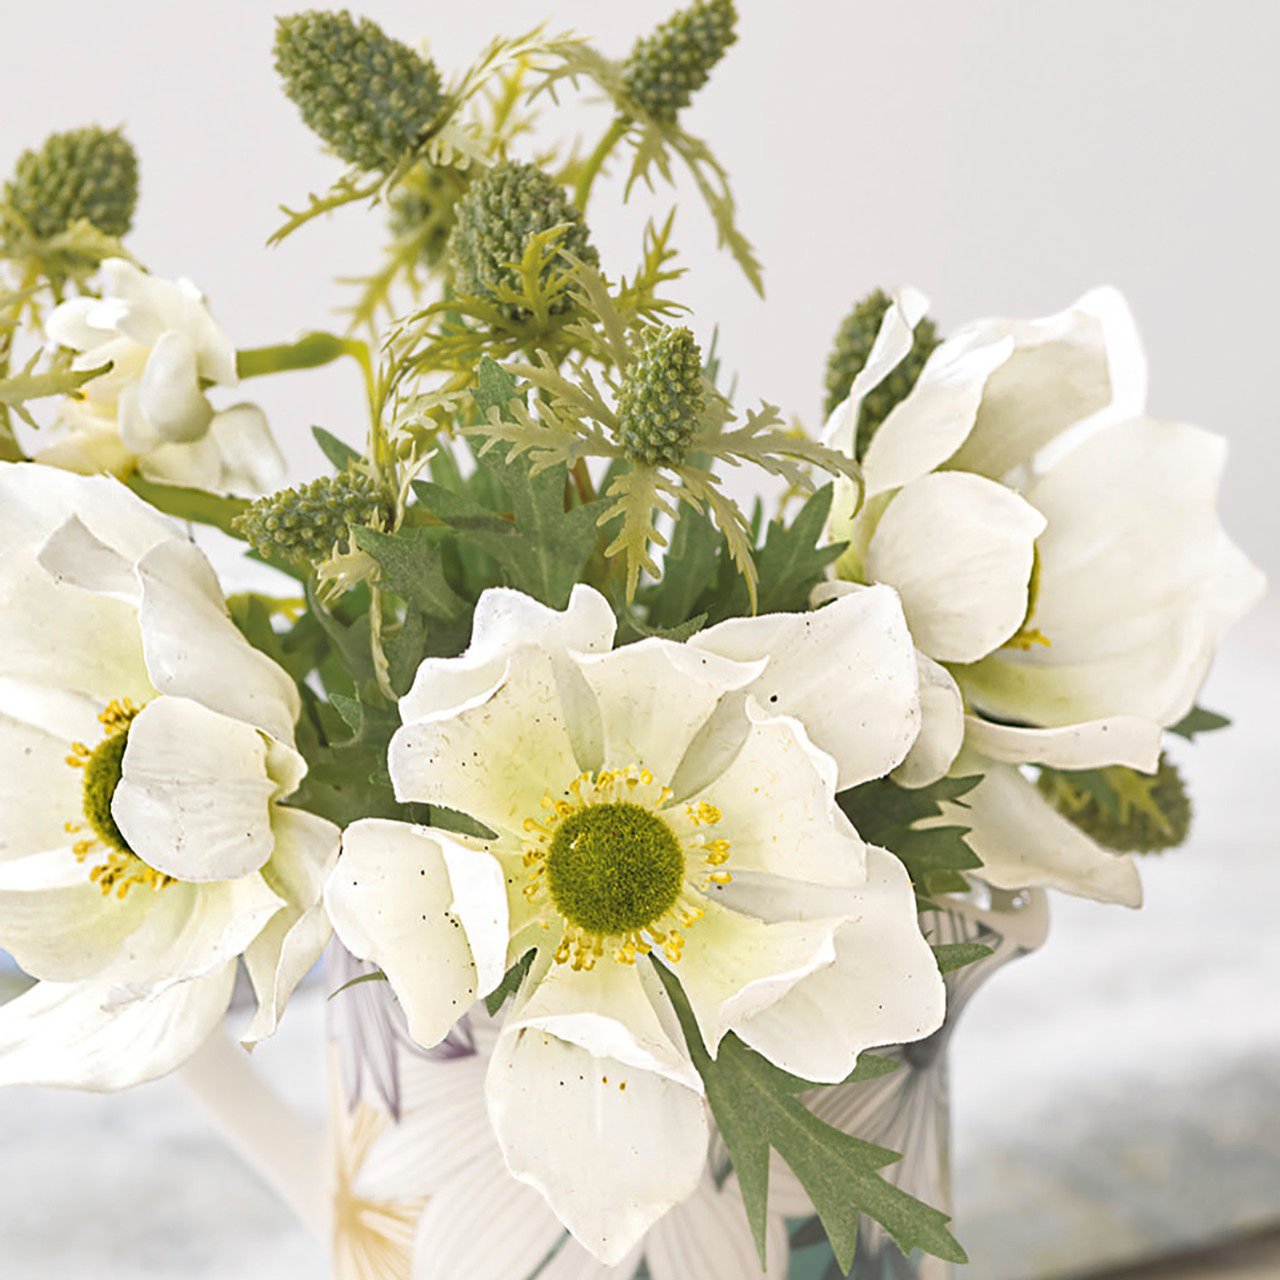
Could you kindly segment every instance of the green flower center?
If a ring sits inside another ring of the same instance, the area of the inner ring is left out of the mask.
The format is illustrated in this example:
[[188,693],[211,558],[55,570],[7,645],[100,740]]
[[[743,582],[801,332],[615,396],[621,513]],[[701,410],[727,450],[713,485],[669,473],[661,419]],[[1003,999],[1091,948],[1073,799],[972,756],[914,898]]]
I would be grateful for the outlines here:
[[640,805],[625,801],[592,805],[570,814],[556,828],[546,856],[547,885],[553,902],[566,921],[591,934],[607,937],[631,933],[655,923],[676,905],[684,882],[685,860],[680,841],[664,821]]
[[112,814],[111,802],[122,777],[122,762],[128,739],[128,727],[106,738],[94,749],[84,765],[82,803],[84,817],[99,840],[120,852],[132,853]]
[[72,851],[79,862],[94,860],[88,876],[105,894],[124,898],[132,886],[141,884],[159,890],[175,881],[172,877],[153,868],[133,852],[115,820],[111,806],[117,788],[122,778],[123,764],[131,724],[138,711],[129,699],[111,702],[99,717],[107,736],[93,749],[79,742],[73,744],[66,763],[83,770],[82,791],[82,820],[66,822],[67,833],[90,832],[72,844]]

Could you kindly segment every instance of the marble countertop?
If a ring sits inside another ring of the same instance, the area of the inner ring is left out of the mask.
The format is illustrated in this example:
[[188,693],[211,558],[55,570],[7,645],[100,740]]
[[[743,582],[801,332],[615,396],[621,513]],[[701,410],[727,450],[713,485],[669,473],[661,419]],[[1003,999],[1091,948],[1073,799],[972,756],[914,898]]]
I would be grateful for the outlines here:
[[[1145,865],[1146,907],[1139,914],[1058,897],[1048,946],[997,975],[965,1014],[953,1051],[957,1229],[973,1260],[964,1280],[1059,1280],[1280,1221],[1280,860],[1276,824],[1263,805],[1275,786],[1275,713],[1280,710],[1280,611],[1272,605],[1243,625],[1214,674],[1202,702],[1236,717],[1236,727],[1182,752],[1198,809],[1190,845]],[[165,1081],[110,1098],[23,1089],[0,1093],[5,1176],[0,1204],[0,1275],[45,1280],[291,1279],[325,1275],[322,1252],[222,1145],[177,1083]],[[276,1089],[319,1121],[323,1106],[323,993],[312,987],[295,1000],[279,1036],[254,1057]]]

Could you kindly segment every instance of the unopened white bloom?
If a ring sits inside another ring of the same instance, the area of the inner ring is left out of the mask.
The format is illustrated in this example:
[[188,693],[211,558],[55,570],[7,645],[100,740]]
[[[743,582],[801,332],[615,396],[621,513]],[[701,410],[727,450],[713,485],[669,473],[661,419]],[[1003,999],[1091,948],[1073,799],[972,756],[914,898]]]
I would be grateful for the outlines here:
[[228,616],[217,581],[202,554],[169,523],[112,478],[76,476],[32,464],[0,464],[0,625],[6,638],[0,654],[0,944],[40,983],[0,1009],[0,1083],[43,1083],[102,1089],[124,1087],[172,1070],[199,1046],[227,1010],[238,957],[244,956],[260,1005],[245,1038],[250,1043],[273,1031],[285,1002],[330,934],[319,899],[324,877],[336,858],[338,833],[331,823],[281,804],[306,772],[293,740],[299,695],[287,674],[244,640]]
[[917,665],[898,601],[888,588],[866,589],[813,613],[730,620],[682,644],[653,638],[613,650],[614,615],[598,592],[578,586],[565,613],[552,612],[516,592],[490,591],[478,603],[471,646],[461,658],[425,661],[400,709],[404,723],[391,744],[390,770],[399,797],[464,811],[494,833],[489,840],[387,821],[359,821],[344,834],[344,853],[325,893],[336,932],[348,948],[386,972],[420,1044],[433,1044],[524,955],[534,953],[486,1073],[490,1118],[509,1169],[543,1195],[561,1222],[600,1262],[618,1264],[662,1215],[695,1192],[704,1175],[708,1133],[702,1087],[650,956],[677,976],[712,1054],[730,1031],[785,1070],[818,1082],[844,1079],[863,1048],[927,1036],[943,1018],[944,986],[917,924],[914,895],[904,867],[889,853],[863,843],[834,800],[838,790],[884,775],[902,760],[918,730]]
[[[900,592],[914,639],[931,663],[935,700],[943,719],[925,723],[908,783],[916,786],[938,776],[960,745],[959,716],[969,712],[958,771],[987,773],[963,814],[987,881],[1004,888],[1045,885],[1136,906],[1141,889],[1133,862],[1102,849],[1044,801],[1017,768],[1024,763],[1076,769],[1115,764],[1154,770],[1162,731],[1191,709],[1221,634],[1262,592],[1262,576],[1222,530],[1216,509],[1226,443],[1201,429],[1144,417],[1147,370],[1131,314],[1118,292],[1103,288],[1043,320],[980,320],[936,348],[914,388],[881,424],[865,453],[866,504],[851,522],[846,508],[832,532],[852,541],[840,571],[856,581],[890,583]],[[866,366],[828,425],[828,440],[848,448],[861,400],[905,355],[926,303],[914,290],[903,290],[891,306]]]
[[66,401],[60,421],[65,435],[37,453],[38,460],[77,471],[125,474],[135,467],[148,480],[250,495],[271,490],[283,476],[284,465],[261,409],[247,402],[216,412],[206,390],[238,385],[235,348],[214,320],[201,293],[187,280],[171,281],[152,276],[123,259],[108,259],[101,267],[102,298],[72,298],[51,312],[46,327],[50,340],[77,353],[71,367],[87,371],[110,364],[109,371],[85,383],[79,395]]
[[615,1265],[598,1262],[571,1238],[536,1190],[511,1176],[489,1122],[485,1097],[486,1074],[498,1039],[498,1025],[476,1009],[435,1055],[405,1054],[402,1065],[402,1109],[398,1123],[388,1126],[368,1150],[352,1188],[353,1194],[376,1211],[384,1203],[426,1202],[414,1234],[412,1280],[453,1280],[457,1277],[497,1276],[551,1280],[632,1280],[642,1260],[653,1280],[740,1280],[747,1276],[786,1280],[789,1254],[786,1225],[780,1214],[770,1213],[766,1233],[768,1260],[762,1271],[737,1185],[718,1187],[714,1171],[708,1166],[690,1197],[665,1216]]

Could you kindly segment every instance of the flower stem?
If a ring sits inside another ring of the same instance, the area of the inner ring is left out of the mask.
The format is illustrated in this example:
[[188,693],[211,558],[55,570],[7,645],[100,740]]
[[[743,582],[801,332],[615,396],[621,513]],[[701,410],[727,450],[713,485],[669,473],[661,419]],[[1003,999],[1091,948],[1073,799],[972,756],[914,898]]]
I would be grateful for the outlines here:
[[330,363],[345,355],[351,356],[365,367],[369,364],[368,345],[357,339],[341,337],[330,333],[317,331],[306,334],[295,342],[241,350],[236,355],[237,372],[241,380],[274,373],[313,368]]
[[595,180],[601,170],[605,160],[630,127],[631,122],[628,117],[620,115],[616,118],[585,163],[583,170],[575,187],[574,202],[580,212],[584,212]]

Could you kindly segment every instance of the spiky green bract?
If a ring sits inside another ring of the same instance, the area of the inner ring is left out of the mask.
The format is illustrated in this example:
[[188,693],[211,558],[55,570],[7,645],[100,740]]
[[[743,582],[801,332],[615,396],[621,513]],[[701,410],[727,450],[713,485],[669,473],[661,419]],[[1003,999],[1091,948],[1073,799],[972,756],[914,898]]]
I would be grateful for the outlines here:
[[1148,775],[1123,766],[1068,772],[1044,768],[1038,781],[1039,788],[1056,809],[1097,842],[1117,852],[1151,853],[1181,845],[1188,835],[1192,816],[1190,798],[1177,767],[1162,753],[1156,773]]
[[664,327],[651,331],[626,371],[619,390],[617,409],[619,425],[618,440],[628,458],[649,465],[673,465],[683,462],[707,404],[702,354],[689,329]]
[[305,123],[342,159],[364,170],[390,170],[421,142],[445,101],[440,75],[433,62],[388,35],[370,19],[354,19],[349,12],[311,10],[279,19],[275,43],[275,64],[287,95],[299,109]]
[[21,154],[6,190],[7,202],[23,219],[36,239],[48,239],[84,219],[105,234],[118,237],[130,231],[138,194],[138,167],[136,153],[119,129],[108,130],[93,126],[51,134],[40,147]]
[[377,527],[383,520],[385,502],[373,478],[363,471],[349,469],[332,476],[323,476],[296,488],[285,489],[253,502],[233,520],[234,530],[265,558],[315,564],[331,556],[335,547],[346,547],[350,528]]
[[[457,293],[490,299],[501,286],[516,287],[519,283],[519,265],[531,238],[564,224],[567,228],[557,245],[578,260],[595,265],[599,255],[591,244],[582,214],[553,179],[531,163],[511,162],[496,165],[474,182],[456,207],[454,227],[449,239],[449,253]],[[501,303],[502,312],[517,323],[529,313],[512,303]],[[573,305],[567,294],[554,301],[550,310],[562,314]]]
[[461,189],[456,173],[448,173],[424,162],[412,168],[390,198],[389,228],[397,241],[411,241],[417,246],[417,260],[427,267],[436,267],[444,260],[454,222],[455,210]]
[[658,120],[673,122],[680,110],[689,105],[693,94],[707,83],[711,71],[737,37],[735,30],[737,14],[733,0],[697,0],[691,6],[674,14],[649,34],[640,38],[622,68],[622,74],[628,93],[643,110]]
[[[878,288],[857,304],[840,325],[827,365],[825,414],[829,415],[848,396],[854,380],[865,364],[890,304],[890,298]],[[857,427],[855,455],[861,461],[873,436],[888,415],[913,389],[928,358],[939,342],[935,324],[925,316],[917,325],[911,350],[894,371],[862,400]]]

